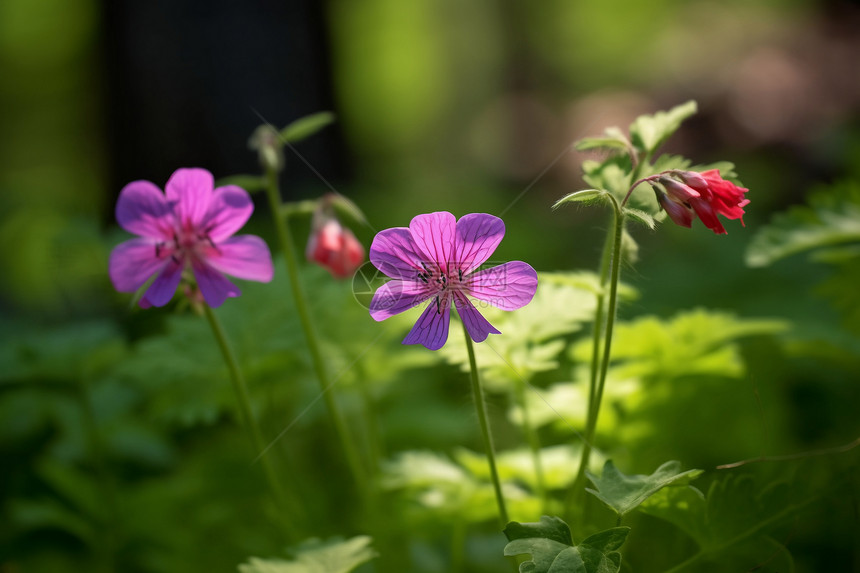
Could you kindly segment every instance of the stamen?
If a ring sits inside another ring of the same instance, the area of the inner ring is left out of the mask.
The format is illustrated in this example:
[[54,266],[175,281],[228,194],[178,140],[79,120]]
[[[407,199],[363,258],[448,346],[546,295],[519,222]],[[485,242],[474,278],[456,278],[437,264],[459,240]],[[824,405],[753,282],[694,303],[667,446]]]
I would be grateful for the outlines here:
[[428,279],[426,275],[422,273],[418,273],[418,278],[426,284],[428,284]]
[[437,314],[441,314],[441,310],[440,297],[436,295],[435,300],[437,308]]
[[458,268],[457,270],[459,279],[460,282],[464,281],[463,280],[463,274],[462,270]]

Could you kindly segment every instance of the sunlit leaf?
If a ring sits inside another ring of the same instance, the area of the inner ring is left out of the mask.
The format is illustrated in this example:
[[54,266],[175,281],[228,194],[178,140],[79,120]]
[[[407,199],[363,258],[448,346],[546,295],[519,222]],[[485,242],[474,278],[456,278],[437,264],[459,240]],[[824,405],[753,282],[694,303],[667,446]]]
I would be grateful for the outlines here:
[[335,121],[335,116],[332,112],[324,111],[305,116],[294,121],[280,131],[281,140],[288,143],[296,143],[314,134]]
[[[683,312],[668,320],[652,316],[644,316],[629,322],[617,324],[613,338],[612,366],[616,378],[668,379],[685,376],[706,375],[737,378],[745,371],[735,340],[742,337],[780,333],[788,329],[788,324],[784,321],[771,319],[742,319],[727,313],[696,309]],[[591,355],[591,341],[583,340],[574,349],[574,357],[581,361],[587,362]]]
[[615,573],[620,569],[621,556],[616,550],[622,546],[629,532],[628,527],[617,527],[592,535],[579,544],[574,546],[569,528],[565,522],[557,517],[542,516],[538,523],[526,523],[512,522],[507,525],[504,532],[509,541],[504,550],[505,556],[530,555],[531,559],[522,563],[519,568],[520,573]]
[[376,557],[377,553],[369,546],[372,540],[369,536],[358,536],[347,540],[334,538],[324,541],[317,539],[311,539],[288,551],[294,557],[290,560],[278,559],[263,559],[251,557],[246,564],[238,565],[239,573],[349,573],[362,564]]
[[631,140],[635,146],[649,154],[653,154],[662,143],[677,131],[683,121],[696,113],[697,109],[696,102],[692,100],[666,111],[660,111],[652,115],[641,115],[630,126]]
[[670,461],[663,464],[651,475],[626,475],[619,471],[610,460],[605,463],[601,477],[596,476],[587,471],[587,476],[594,484],[596,489],[586,488],[588,492],[593,494],[616,512],[619,516],[623,516],[641,504],[649,497],[664,487],[686,485],[701,474],[702,470],[695,470],[680,471],[680,462]]

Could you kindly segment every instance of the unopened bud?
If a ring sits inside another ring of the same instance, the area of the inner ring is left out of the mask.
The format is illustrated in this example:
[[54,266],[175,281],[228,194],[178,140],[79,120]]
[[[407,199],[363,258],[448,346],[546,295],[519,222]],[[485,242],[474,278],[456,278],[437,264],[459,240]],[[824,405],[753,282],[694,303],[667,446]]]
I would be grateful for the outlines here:
[[258,127],[249,139],[248,144],[250,149],[257,151],[260,164],[264,169],[278,171],[282,170],[284,166],[284,157],[280,135],[276,129],[269,125],[265,124]]

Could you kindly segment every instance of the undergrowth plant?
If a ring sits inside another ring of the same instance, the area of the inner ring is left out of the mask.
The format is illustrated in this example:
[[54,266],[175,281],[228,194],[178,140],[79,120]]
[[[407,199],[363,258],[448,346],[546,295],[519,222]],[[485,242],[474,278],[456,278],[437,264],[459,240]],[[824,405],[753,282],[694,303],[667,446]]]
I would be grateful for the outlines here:
[[[597,270],[537,271],[525,261],[506,262],[502,238],[535,233],[486,213],[452,215],[444,207],[376,233],[363,266],[364,248],[353,231],[373,220],[339,193],[299,202],[283,202],[279,177],[286,164],[284,150],[329,124],[334,116],[321,112],[280,129],[262,125],[250,139],[263,173],[218,179],[202,169],[179,169],[164,187],[138,180],[123,188],[115,213],[120,227],[139,236],[114,247],[108,271],[117,291],[137,293],[135,314],[47,334],[34,325],[8,324],[2,331],[4,444],[24,443],[8,476],[7,535],[21,548],[6,555],[53,571],[70,561],[63,552],[28,555],[27,544],[47,530],[63,537],[74,559],[97,571],[236,570],[245,573],[347,573],[351,571],[586,573],[629,571],[794,571],[793,538],[810,534],[807,515],[820,519],[838,501],[858,502],[854,435],[811,451],[789,451],[788,419],[766,419],[760,396],[779,401],[777,376],[760,357],[780,352],[786,364],[826,351],[834,360],[833,380],[855,368],[860,316],[855,292],[860,239],[860,187],[849,181],[820,191],[755,234],[745,260],[755,270],[806,250],[836,270],[819,290],[842,314],[846,335],[829,337],[826,346],[786,318],[746,317],[716,309],[692,291],[671,315],[641,311],[639,290],[623,278],[642,257],[673,257],[671,242],[659,254],[637,247],[638,234],[672,230],[666,220],[701,234],[697,221],[717,235],[741,232],[748,199],[729,162],[699,165],[684,157],[660,153],[661,147],[697,109],[693,101],[580,141],[576,148],[595,154],[582,164],[585,187],[557,200],[552,217],[567,217],[574,206],[609,218]],[[252,193],[263,193],[272,221],[273,250],[257,235],[234,235],[252,217]],[[683,261],[685,272],[721,282],[704,259]],[[303,265],[293,228],[310,219],[310,232]],[[834,519],[825,530],[839,546],[853,534]],[[35,403],[43,404],[33,420],[21,423],[14,413]],[[461,324],[464,344],[448,337],[452,322]],[[235,285],[226,275],[254,282]],[[240,553],[243,563],[224,561]]]

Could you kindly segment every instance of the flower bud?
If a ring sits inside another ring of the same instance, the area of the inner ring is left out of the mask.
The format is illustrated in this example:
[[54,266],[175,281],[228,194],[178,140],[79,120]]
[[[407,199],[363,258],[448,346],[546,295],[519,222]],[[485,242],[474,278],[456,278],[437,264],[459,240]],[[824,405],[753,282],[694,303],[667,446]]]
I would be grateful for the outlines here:
[[347,278],[360,266],[364,259],[364,248],[349,229],[343,227],[338,220],[331,216],[318,212],[314,216],[314,220],[311,233],[306,250],[307,259],[324,267],[336,278]]
[[696,190],[667,176],[659,177],[659,183],[663,185],[670,197],[675,201],[682,203],[688,203],[691,199],[700,197],[700,195]]
[[258,127],[251,136],[248,143],[249,148],[257,151],[260,164],[264,169],[269,170],[279,171],[283,169],[285,162],[280,135],[277,130],[268,124],[265,124]]
[[691,209],[682,204],[672,200],[667,194],[660,191],[655,190],[658,201],[673,222],[679,225],[690,228],[692,223],[693,213]]

